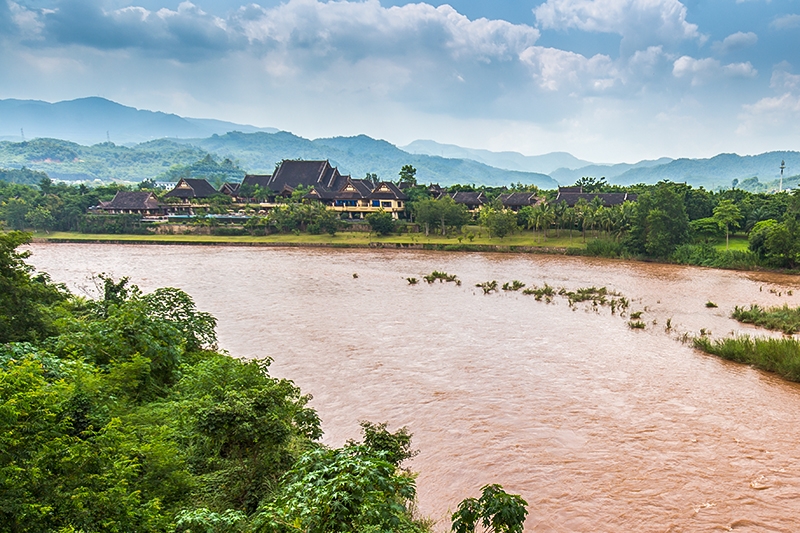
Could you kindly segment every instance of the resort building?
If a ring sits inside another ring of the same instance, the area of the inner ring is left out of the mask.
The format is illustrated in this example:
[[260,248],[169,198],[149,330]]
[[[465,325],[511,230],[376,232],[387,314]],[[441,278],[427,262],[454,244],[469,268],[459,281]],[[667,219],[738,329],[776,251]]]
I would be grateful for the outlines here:
[[166,213],[165,207],[161,205],[156,197],[152,192],[144,191],[118,191],[112,200],[107,202],[102,202],[97,206],[90,208],[91,212],[98,214],[136,214],[144,216],[160,216]]

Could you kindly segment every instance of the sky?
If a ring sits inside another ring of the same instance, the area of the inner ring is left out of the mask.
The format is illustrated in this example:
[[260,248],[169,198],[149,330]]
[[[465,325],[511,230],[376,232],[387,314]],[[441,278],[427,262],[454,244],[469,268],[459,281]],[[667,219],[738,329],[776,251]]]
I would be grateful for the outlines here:
[[251,4],[243,0],[0,0],[0,98],[37,99],[52,102],[97,95],[138,108],[282,129],[309,138],[365,134],[402,146],[418,138],[496,151],[517,151],[531,156],[562,150],[592,162],[617,163],[664,157],[708,158],[719,153],[757,154],[773,150],[800,150],[800,0],[460,0],[411,3],[400,0],[262,0]]

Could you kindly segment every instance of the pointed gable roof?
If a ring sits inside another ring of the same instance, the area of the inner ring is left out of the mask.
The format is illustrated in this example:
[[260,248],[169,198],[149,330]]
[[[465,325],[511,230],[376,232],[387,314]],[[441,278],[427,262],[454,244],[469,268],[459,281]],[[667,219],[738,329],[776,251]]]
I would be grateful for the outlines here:
[[272,177],[272,175],[254,175],[248,174],[243,178],[242,185],[259,186],[263,188],[268,188],[268,184]]
[[190,198],[207,198],[219,193],[204,179],[182,178],[176,185],[174,189],[166,194],[165,197]]
[[159,201],[153,193],[148,191],[118,191],[110,202],[101,202],[100,207],[106,209],[147,210],[158,209],[160,206]]
[[535,193],[525,192],[517,192],[498,195],[503,207],[512,207],[531,206],[536,204],[538,200]]
[[369,196],[370,199],[384,199],[407,200],[408,196],[399,189],[394,183],[388,182],[379,182],[374,188]]
[[291,191],[300,186],[310,187],[314,185],[321,185],[329,189],[336,189],[342,177],[337,168],[331,166],[328,160],[320,161],[283,160],[267,185],[273,192]]

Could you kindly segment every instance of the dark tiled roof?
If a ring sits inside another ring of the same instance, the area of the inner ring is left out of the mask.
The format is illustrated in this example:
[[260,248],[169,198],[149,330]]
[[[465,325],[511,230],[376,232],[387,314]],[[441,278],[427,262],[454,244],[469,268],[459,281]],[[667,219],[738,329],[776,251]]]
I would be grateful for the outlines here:
[[134,192],[126,191],[118,191],[113,199],[109,202],[101,202],[100,207],[106,209],[130,209],[134,210],[159,209],[159,203],[153,192],[141,191]]
[[[449,194],[457,204],[472,205],[483,205],[485,202],[485,198],[482,192],[470,192],[458,191],[460,192],[450,193]],[[444,194],[439,197],[441,198]]]
[[500,194],[499,198],[503,206],[507,207],[528,206],[536,204],[537,200],[535,193],[523,192],[516,192],[518,193]]
[[582,186],[566,186],[564,187],[558,187],[559,193],[583,193]]
[[340,185],[336,190],[319,184],[312,186],[312,191],[303,196],[304,198],[326,200],[340,199],[345,200],[362,199],[367,197],[372,193],[373,185],[371,181],[364,179],[353,179],[348,176],[344,176],[337,180]]
[[190,198],[207,198],[219,193],[204,179],[185,178],[180,180],[174,189],[165,195],[167,197]]
[[376,185],[369,196],[370,199],[386,199],[407,200],[408,196],[404,193],[394,184],[390,182],[382,182]]
[[272,175],[248,175],[243,178],[242,185],[259,186],[263,188],[267,188],[268,184],[272,177]]
[[286,190],[293,190],[299,186],[322,185],[330,189],[335,189],[341,177],[337,169],[332,167],[328,161],[306,161],[284,160],[269,182],[268,187],[275,192],[280,192]]
[[572,207],[577,204],[579,200],[584,199],[587,203],[591,203],[594,199],[598,197],[603,201],[603,205],[608,206],[619,205],[626,201],[636,201],[637,195],[626,193],[565,193],[559,192],[554,203],[566,202],[568,206]]

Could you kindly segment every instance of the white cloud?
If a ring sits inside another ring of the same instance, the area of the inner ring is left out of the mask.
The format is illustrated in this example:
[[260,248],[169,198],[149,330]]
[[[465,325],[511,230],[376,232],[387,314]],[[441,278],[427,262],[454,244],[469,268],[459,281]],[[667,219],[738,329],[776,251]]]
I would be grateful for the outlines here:
[[579,54],[554,48],[538,47],[530,47],[521,54],[521,60],[530,67],[533,75],[540,87],[548,91],[567,90],[579,90],[583,92],[602,91],[612,88],[619,77],[619,72],[609,57],[601,54],[588,58]]
[[585,31],[620,34],[623,38],[623,43],[629,41],[630,50],[638,50],[650,45],[666,44],[695,39],[702,41],[704,37],[698,31],[698,26],[686,21],[687,9],[679,0],[548,0],[533,10],[539,25],[546,29],[568,29],[573,28]]
[[741,50],[757,44],[758,38],[756,34],[752,32],[737,32],[728,36],[722,41],[713,43],[712,47],[717,53],[725,54]]
[[678,78],[686,78],[690,79],[692,85],[699,85],[721,77],[751,78],[757,76],[757,71],[750,62],[722,65],[718,60],[711,58],[696,59],[688,56],[683,56],[674,61],[673,66],[673,75]]
[[800,89],[800,75],[795,75],[783,70],[776,70],[773,71],[770,83],[770,87],[777,90],[795,90]]
[[781,30],[788,29],[792,29],[800,27],[800,15],[796,14],[789,14],[777,18],[772,21],[770,25],[774,28]]

